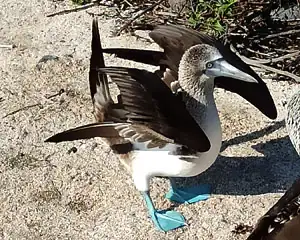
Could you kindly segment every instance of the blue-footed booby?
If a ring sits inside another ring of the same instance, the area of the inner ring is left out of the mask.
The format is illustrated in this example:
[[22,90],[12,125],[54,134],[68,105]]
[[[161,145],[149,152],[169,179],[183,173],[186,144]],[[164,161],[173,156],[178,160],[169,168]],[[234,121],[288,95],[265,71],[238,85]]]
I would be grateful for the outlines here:
[[300,90],[294,94],[289,101],[287,105],[287,106],[286,127],[289,134],[290,139],[293,145],[299,156],[300,156]]
[[[72,129],[55,135],[45,141],[52,142],[57,142],[98,137],[105,138],[111,148],[118,156],[127,169],[131,172],[135,186],[143,195],[152,220],[158,229],[166,231],[185,226],[184,216],[175,211],[157,210],[152,202],[149,191],[150,179],[155,176],[170,177],[189,177],[198,175],[210,167],[217,158],[221,145],[221,126],[213,95],[213,91],[216,77],[231,81],[235,80],[256,85],[263,88],[263,92],[266,97],[263,113],[271,117],[276,117],[276,109],[267,88],[259,77],[252,71],[245,71],[234,66],[233,62],[227,60],[222,51],[212,44],[203,43],[191,45],[181,54],[177,70],[169,73],[174,74],[176,84],[170,84],[171,88],[156,73],[132,68],[114,67],[105,67],[97,21],[94,19],[92,33],[92,51],[90,63],[90,73],[89,77],[91,94],[93,100],[96,123]],[[188,188],[179,188],[175,184],[167,196],[174,201],[191,203],[207,199],[209,190],[206,185]],[[120,91],[116,103],[112,100],[108,83],[107,76],[116,83]],[[177,87],[181,89],[181,94],[174,94],[171,89],[176,92]],[[174,29],[181,30],[181,27],[172,26],[170,30]],[[238,62],[243,66],[247,66],[239,58]],[[250,96],[251,92],[245,95]],[[168,26],[162,28],[168,29]]]
[[277,202],[275,205],[271,207],[265,215],[260,218],[255,228],[246,240],[300,240],[300,179],[299,177],[286,192]]
[[139,49],[115,48],[103,49],[104,53],[114,54],[118,57],[139,62],[156,66],[160,66],[160,70],[157,71],[157,74],[162,77],[166,84],[170,86],[174,81],[178,80],[178,73],[179,67],[183,54],[191,47],[195,45],[204,44],[209,45],[217,49],[224,59],[231,65],[256,79],[256,83],[248,81],[240,81],[232,76],[224,75],[215,76],[214,80],[215,86],[236,93],[248,101],[261,111],[263,114],[272,119],[277,119],[277,111],[274,102],[266,85],[259,76],[228,47],[212,37],[196,31],[181,26],[169,25],[161,25],[153,27],[155,28],[148,34],[164,51],[159,51]]
[[[298,178],[286,192],[278,201],[265,215],[260,218],[253,231],[247,239],[248,240],[300,240],[300,178]],[[290,139],[300,158],[300,90],[292,96],[287,105],[286,126]]]

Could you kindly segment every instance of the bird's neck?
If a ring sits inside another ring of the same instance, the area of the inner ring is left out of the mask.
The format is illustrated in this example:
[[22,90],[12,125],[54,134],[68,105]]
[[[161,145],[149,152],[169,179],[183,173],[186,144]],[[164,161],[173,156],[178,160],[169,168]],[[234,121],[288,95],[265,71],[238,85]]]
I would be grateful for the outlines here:
[[183,90],[183,100],[185,103],[187,109],[191,115],[205,133],[209,140],[211,144],[211,148],[209,152],[213,152],[218,153],[220,149],[221,145],[222,133],[219,117],[214,98],[213,94],[214,86],[214,79],[204,79],[203,75],[196,79],[195,74],[191,75],[187,74],[179,76],[178,80],[180,85]]
[[180,86],[184,92],[183,97],[183,101],[185,102],[187,109],[201,127],[205,127],[203,125],[207,120],[208,115],[218,115],[213,95],[214,85],[214,80],[209,78],[204,75],[200,75],[191,71],[190,72],[188,68],[185,72],[185,70],[181,69],[178,80]]
[[213,84],[210,85],[201,86],[204,88],[199,88],[198,91],[194,91],[192,94],[187,92],[184,93],[183,100],[186,104],[186,108],[197,122],[201,128],[205,128],[208,123],[209,119],[213,118],[218,118],[218,115],[215,102],[213,95]]

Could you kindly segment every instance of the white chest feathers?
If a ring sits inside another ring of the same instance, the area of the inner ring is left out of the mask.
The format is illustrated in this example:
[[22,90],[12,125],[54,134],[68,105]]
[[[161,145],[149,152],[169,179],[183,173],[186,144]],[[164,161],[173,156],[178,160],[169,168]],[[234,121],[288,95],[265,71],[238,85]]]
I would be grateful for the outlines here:
[[208,169],[215,161],[219,153],[221,145],[221,129],[220,122],[216,108],[215,108],[208,111],[201,127],[209,139],[211,144],[211,147],[209,151],[202,153],[197,153],[189,156],[179,155],[172,155],[171,152],[175,152],[179,145],[169,144],[165,147],[161,149],[155,149],[147,150],[139,143],[134,146],[135,149],[141,149],[134,152],[132,167],[134,183],[139,191],[147,191],[149,188],[149,182],[151,177],[155,176],[178,177],[189,177],[198,175]]

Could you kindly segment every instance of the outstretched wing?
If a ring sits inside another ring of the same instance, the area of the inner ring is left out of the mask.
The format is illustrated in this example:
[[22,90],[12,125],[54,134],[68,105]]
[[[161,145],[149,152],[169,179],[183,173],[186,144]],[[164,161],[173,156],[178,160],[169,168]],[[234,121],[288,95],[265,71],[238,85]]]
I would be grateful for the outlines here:
[[120,90],[120,97],[124,111],[128,112],[126,115],[127,119],[126,122],[130,122],[133,126],[132,128],[137,132],[141,132],[151,134],[151,138],[155,137],[154,131],[159,137],[159,139],[171,139],[174,143],[186,146],[198,151],[203,152],[209,150],[210,146],[208,138],[187,110],[184,103],[177,97],[173,94],[166,84],[164,84],[156,74],[143,70],[128,68],[109,67],[111,68],[103,68],[99,69],[99,74],[108,74],[117,85]]
[[164,84],[156,74],[143,70],[126,68],[110,67],[97,69],[99,75],[106,74],[116,83],[120,91],[120,99],[122,103],[122,118],[115,118],[113,122],[105,122],[93,124],[69,130],[58,134],[46,140],[53,142],[67,141],[85,138],[97,137],[114,138],[122,137],[133,142],[145,142],[148,148],[159,147],[163,147],[168,143],[179,144],[200,152],[208,151],[210,147],[210,142],[205,134],[187,110],[184,103],[172,93],[168,86]]
[[241,81],[237,81],[236,79],[225,77],[219,77],[215,78],[215,84],[217,86],[238,94],[254,105],[256,107],[269,118],[274,119],[277,117],[277,111],[274,102],[266,85],[258,75],[244,62],[234,53],[230,49],[229,47],[225,46],[220,42],[211,37],[193,30],[181,26],[169,25],[159,25],[154,28],[149,35],[159,46],[163,48],[164,52],[159,53],[158,51],[145,50],[138,50],[122,49],[118,48],[114,49],[104,49],[103,52],[116,54],[119,57],[144,63],[148,64],[161,66],[164,71],[168,67],[174,80],[176,80],[178,76],[178,69],[181,58],[185,51],[192,46],[203,43],[208,44],[217,48],[227,62],[228,62],[242,71],[254,77],[259,83],[252,83]]

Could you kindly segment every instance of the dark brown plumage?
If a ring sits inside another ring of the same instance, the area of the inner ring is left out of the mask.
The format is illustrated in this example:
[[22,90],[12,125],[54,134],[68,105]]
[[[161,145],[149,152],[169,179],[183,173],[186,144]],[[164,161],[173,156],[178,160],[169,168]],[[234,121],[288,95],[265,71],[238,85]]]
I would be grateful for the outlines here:
[[278,201],[258,222],[254,230],[246,240],[299,240],[300,238],[300,179],[299,177],[286,192]]
[[163,48],[164,52],[147,50],[127,49],[122,49],[118,48],[112,49],[103,49],[105,53],[115,54],[119,57],[161,67],[162,72],[167,68],[171,70],[170,74],[177,80],[179,63],[184,52],[192,46],[204,43],[216,47],[225,59],[228,62],[242,71],[247,73],[255,78],[259,84],[240,81],[227,77],[215,77],[215,85],[224,89],[238,94],[247,100],[260,110],[264,114],[274,120],[277,116],[277,111],[272,98],[266,85],[258,75],[244,62],[226,46],[213,38],[198,32],[179,26],[168,25],[166,26],[157,26],[149,35],[159,46]]
[[[58,134],[48,139],[47,141],[55,142],[76,140],[82,138],[100,137],[113,138],[108,140],[111,146],[116,144],[129,143],[123,138],[129,138],[133,141],[140,142],[144,142],[151,141],[147,144],[148,148],[159,147],[163,147],[168,143],[174,143],[179,144],[200,152],[204,152],[210,149],[210,144],[208,139],[202,130],[187,110],[184,103],[180,98],[173,94],[169,88],[161,80],[156,74],[143,70],[114,67],[104,67],[104,63],[100,39],[97,22],[93,20],[93,29],[92,54],[90,64],[90,73],[89,77],[91,93],[94,105],[94,110],[97,123],[69,130]],[[108,83],[106,75],[110,76],[112,80],[116,83],[121,93],[118,97],[119,103],[114,103],[110,95]]]
[[[203,36],[204,40],[196,34],[189,39],[195,42],[202,40],[211,44],[198,44],[185,51],[178,49],[179,53],[173,52],[172,44],[178,47],[181,43],[157,36],[157,41],[162,43],[166,41],[170,46],[170,50],[167,45],[162,59],[160,53],[148,55],[147,51],[137,58],[148,57],[154,61],[161,60],[161,70],[155,73],[137,69],[116,67],[105,67],[97,22],[93,20],[93,27],[92,54],[90,64],[90,73],[89,78],[91,95],[93,100],[96,123],[72,129],[55,135],[47,140],[51,142],[71,141],[84,138],[101,137],[106,139],[112,150],[118,153],[119,158],[126,168],[131,171],[134,183],[137,189],[143,193],[151,217],[157,228],[163,231],[167,231],[185,226],[184,217],[175,211],[157,211],[151,199],[149,192],[151,178],[156,176],[173,177],[189,177],[198,175],[210,167],[217,158],[221,145],[221,126],[213,95],[214,78],[218,76],[226,76],[238,78],[240,81],[259,82],[256,78],[237,69],[224,59],[222,55],[214,45],[215,44],[211,38]],[[203,191],[187,190],[185,195],[183,190],[177,192],[173,187],[170,199],[181,202],[192,202],[207,199],[207,194],[203,196]],[[116,103],[111,99],[107,76],[116,84],[120,92]],[[163,27],[159,30],[166,35],[171,34],[180,36],[180,26],[175,32]],[[178,83],[178,87],[182,89],[182,95],[175,94],[171,91],[174,82]],[[152,34],[155,39],[155,29]],[[185,30],[190,34],[189,30]]]

